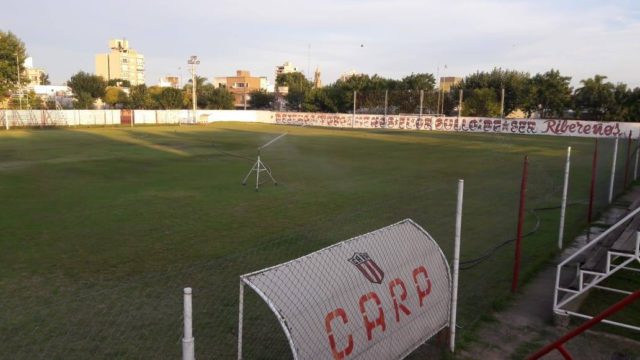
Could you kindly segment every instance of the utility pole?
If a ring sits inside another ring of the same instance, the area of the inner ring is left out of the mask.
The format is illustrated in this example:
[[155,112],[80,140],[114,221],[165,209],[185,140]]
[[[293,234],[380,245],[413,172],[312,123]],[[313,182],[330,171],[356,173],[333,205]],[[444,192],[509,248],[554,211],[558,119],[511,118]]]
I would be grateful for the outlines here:
[[200,64],[200,61],[199,61],[197,56],[190,56],[187,63],[191,65],[192,85],[192,92],[193,114],[193,123],[195,124],[197,120],[196,117],[197,104],[196,83],[195,66]]
[[22,110],[22,90],[20,78],[20,72],[19,59],[19,55],[20,54],[16,53],[16,60],[17,76],[19,105],[19,109]]
[[460,118],[462,110],[463,102],[463,91],[461,88],[459,91],[459,98],[458,115],[458,119]]
[[505,89],[506,88],[502,87],[501,92],[501,118],[504,118],[504,107],[505,93]]

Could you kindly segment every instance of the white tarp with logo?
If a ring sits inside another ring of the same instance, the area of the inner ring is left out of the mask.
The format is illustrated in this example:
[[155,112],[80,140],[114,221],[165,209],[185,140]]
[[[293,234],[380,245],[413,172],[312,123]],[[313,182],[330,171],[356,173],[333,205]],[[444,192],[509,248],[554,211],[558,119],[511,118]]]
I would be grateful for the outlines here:
[[451,305],[451,278],[447,261],[439,246],[427,232],[410,219],[348,240],[280,265],[242,276],[242,280],[259,294],[275,312],[289,338],[294,357],[298,359],[394,359],[403,357],[448,325]]

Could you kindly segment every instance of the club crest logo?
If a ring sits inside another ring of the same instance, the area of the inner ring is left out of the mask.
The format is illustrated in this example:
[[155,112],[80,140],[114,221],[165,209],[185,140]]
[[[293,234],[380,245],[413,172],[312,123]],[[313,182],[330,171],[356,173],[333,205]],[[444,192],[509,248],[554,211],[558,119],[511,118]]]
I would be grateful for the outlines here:
[[355,253],[352,257],[347,260],[357,267],[360,272],[364,275],[366,279],[373,283],[381,284],[384,277],[384,273],[376,263],[371,259],[367,253]]

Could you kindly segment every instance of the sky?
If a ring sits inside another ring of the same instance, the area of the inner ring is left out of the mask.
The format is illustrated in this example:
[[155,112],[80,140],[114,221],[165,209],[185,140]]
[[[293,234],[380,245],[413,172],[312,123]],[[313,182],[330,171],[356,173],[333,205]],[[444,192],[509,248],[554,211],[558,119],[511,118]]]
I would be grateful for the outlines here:
[[249,70],[254,76],[266,76],[273,84],[275,67],[289,60],[312,79],[316,68],[320,69],[324,84],[334,82],[341,74],[351,71],[397,79],[415,73],[431,73],[435,76],[463,76],[497,67],[535,73],[556,69],[566,76],[572,76],[572,86],[579,87],[580,80],[602,73],[613,83],[623,82],[633,87],[640,87],[640,1],[542,0],[505,1],[473,0],[396,0],[390,1],[338,0],[292,1],[270,0],[192,0],[176,1],[108,0],[31,0],[5,2],[0,13],[0,30],[13,32],[24,42],[36,68],[44,68],[53,84],[62,84],[78,71],[95,72],[94,58],[96,54],[109,52],[108,41],[112,38],[126,38],[132,47],[145,56],[147,85],[155,85],[161,76],[178,75],[184,80],[190,76],[187,60],[190,55],[197,55],[201,62],[196,71],[198,75],[207,77],[232,76],[237,69]]

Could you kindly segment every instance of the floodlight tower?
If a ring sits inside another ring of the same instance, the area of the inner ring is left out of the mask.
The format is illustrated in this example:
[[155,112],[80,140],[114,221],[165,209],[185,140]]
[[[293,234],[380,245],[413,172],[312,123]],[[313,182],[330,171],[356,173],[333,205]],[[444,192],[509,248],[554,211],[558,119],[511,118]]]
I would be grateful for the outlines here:
[[272,144],[283,137],[287,135],[287,133],[283,133],[270,141],[259,147],[258,146],[257,160],[252,167],[248,174],[244,178],[242,182],[242,186],[246,185],[247,180],[252,173],[252,172],[256,171],[256,183],[255,190],[258,191],[260,183],[259,178],[261,172],[265,171],[271,179],[275,186],[279,185],[272,175],[271,169],[266,166],[261,160],[261,150]]
[[190,57],[187,62],[191,66],[192,84],[192,92],[193,114],[193,122],[195,125],[196,121],[197,98],[196,91],[196,83],[195,66],[200,64],[200,60],[198,60],[198,57],[194,55],[195,56],[190,56]]

